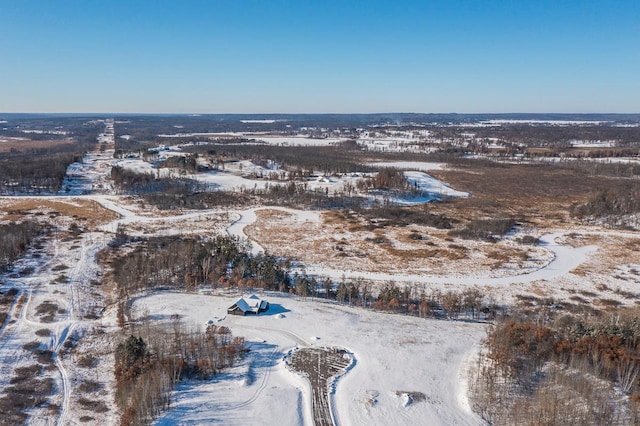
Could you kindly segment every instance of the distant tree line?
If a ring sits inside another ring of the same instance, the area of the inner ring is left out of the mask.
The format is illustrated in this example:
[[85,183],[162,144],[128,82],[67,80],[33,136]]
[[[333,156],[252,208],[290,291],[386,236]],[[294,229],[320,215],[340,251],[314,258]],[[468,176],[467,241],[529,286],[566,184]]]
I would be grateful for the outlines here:
[[[576,140],[595,141],[603,141],[616,140],[623,146],[637,146],[640,141],[640,127],[623,127],[607,125],[577,125],[557,126],[533,124],[515,124],[473,128],[476,139],[496,138],[518,144],[523,144],[527,147],[569,146],[568,142]],[[435,137],[442,138],[457,138],[462,133],[469,131],[468,127],[439,127],[431,129]]]
[[427,291],[427,286],[410,285],[400,286],[392,282],[384,283],[377,293],[372,293],[372,285],[364,280],[344,280],[338,283],[334,297],[340,303],[346,304],[412,316],[455,319],[462,317],[476,320],[485,319],[493,319],[500,308],[499,306],[487,300],[486,296],[478,288],[473,287],[460,291],[448,291],[444,292],[437,290]]
[[567,159],[552,163],[545,167],[551,167],[557,169],[570,171],[582,176],[597,176],[617,178],[633,178],[640,175],[640,163],[636,162],[602,162],[592,161],[585,159]]
[[117,189],[120,193],[137,195],[143,198],[146,202],[163,210],[169,210],[178,208],[199,209],[208,209],[220,206],[231,207],[239,207],[249,205],[252,201],[249,195],[237,192],[219,191],[209,185],[184,177],[161,177],[152,173],[138,173],[119,166],[113,166],[111,172],[111,176]]
[[140,173],[118,166],[111,167],[111,177],[115,185],[121,193],[140,195],[155,193],[178,194],[184,194],[198,192],[206,189],[207,185],[199,182],[193,179],[182,177],[162,177],[157,173]]
[[355,211],[368,220],[370,224],[369,230],[389,226],[407,226],[411,224],[433,227],[439,229],[451,229],[456,220],[450,218],[443,214],[432,213],[429,204],[425,204],[411,207],[397,206],[386,206],[382,207],[362,208]]
[[161,168],[174,168],[186,173],[196,173],[198,169],[197,164],[197,154],[186,156],[171,156],[165,159],[160,165]]
[[[67,167],[74,162],[81,161],[85,151],[95,148],[97,135],[102,128],[96,125],[84,125],[76,120],[61,120],[69,125],[75,143],[67,144],[58,144],[48,147],[33,148],[26,150],[16,148],[8,152],[0,153],[0,193],[11,194],[32,193],[32,194],[57,192],[61,189],[63,180],[66,174]],[[45,120],[44,127],[54,125]],[[29,134],[29,138],[33,139],[39,134]],[[59,139],[60,135],[54,135],[55,139]],[[35,120],[36,124],[41,120]]]
[[113,166],[111,175],[115,185],[121,193],[138,195],[142,197],[148,202],[162,209],[183,208],[204,209],[219,206],[244,206],[256,201],[271,205],[305,208],[357,208],[371,204],[371,200],[363,197],[352,196],[353,188],[331,193],[326,189],[310,189],[308,184],[291,181],[284,183],[267,183],[263,189],[256,186],[252,188],[241,187],[238,192],[220,191],[213,186],[191,179],[183,177],[162,177],[152,173],[140,173],[117,166]]
[[320,172],[324,175],[376,171],[375,167],[368,166],[357,160],[363,153],[354,141],[348,141],[332,146],[282,146],[266,144],[250,144],[196,145],[184,148],[185,151],[202,153],[214,158],[233,158],[252,161],[256,165],[266,166],[269,161],[276,161],[280,167],[286,170],[295,170],[299,169],[308,173]]
[[391,168],[381,168],[372,178],[360,181],[363,185],[363,189],[393,190],[400,191],[408,191],[413,189],[405,177],[402,170]]

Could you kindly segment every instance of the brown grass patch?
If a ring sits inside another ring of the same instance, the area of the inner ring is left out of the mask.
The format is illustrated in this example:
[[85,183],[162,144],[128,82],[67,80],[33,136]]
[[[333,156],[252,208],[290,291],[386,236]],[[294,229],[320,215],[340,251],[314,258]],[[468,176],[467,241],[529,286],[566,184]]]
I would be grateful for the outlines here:
[[601,306],[606,308],[610,308],[617,307],[621,305],[621,302],[617,300],[608,298],[599,298],[594,300],[594,303]]
[[623,247],[625,250],[637,253],[640,252],[640,238],[637,238],[633,239],[629,239],[624,243]]
[[524,218],[528,221],[546,225],[572,222],[567,212],[572,203],[585,202],[594,191],[606,188],[609,183],[608,179],[591,176],[549,165],[507,165],[484,162],[471,162],[444,170],[436,170],[429,172],[458,190],[470,192],[474,197],[461,199],[439,205],[438,210],[442,209],[451,217],[469,219],[510,215]]
[[78,401],[79,405],[85,410],[90,410],[97,413],[103,413],[109,411],[108,407],[104,402],[97,400],[91,400],[85,397],[81,397]]
[[578,276],[584,277],[588,274],[589,270],[589,268],[582,265],[580,266],[579,266],[570,271],[571,274]]
[[563,243],[575,248],[590,245],[599,245],[602,241],[602,237],[597,235],[587,235],[581,234],[571,233],[566,236]]
[[[454,239],[448,236],[447,231],[435,230],[431,227],[415,224],[409,228],[401,226],[370,227],[366,220],[354,213],[342,211],[330,211],[322,214],[323,224],[296,221],[292,215],[273,210],[261,210],[256,213],[258,221],[244,230],[271,254],[291,257],[305,263],[326,265],[333,268],[357,271],[387,272],[400,270],[404,273],[423,273],[427,270],[434,274],[447,274],[456,271],[472,269],[476,271],[484,270],[489,274],[504,263],[515,264],[529,260],[530,247],[516,248],[499,244]],[[488,250],[493,251],[493,259],[485,254]]]
[[73,218],[90,226],[94,226],[109,222],[118,218],[117,214],[103,207],[98,203],[92,200],[83,199],[61,200],[41,199],[35,198],[5,199],[0,201],[0,212],[6,213],[0,219],[9,220],[19,220],[28,214],[36,213],[43,210],[47,212],[51,218],[59,215]]
[[35,149],[50,148],[57,146],[73,144],[74,140],[70,138],[55,140],[33,140],[22,137],[0,137],[0,152],[9,152],[13,149],[22,152],[24,152]]
[[530,292],[540,297],[546,297],[548,294],[549,293],[542,288],[537,285],[531,285],[529,289]]

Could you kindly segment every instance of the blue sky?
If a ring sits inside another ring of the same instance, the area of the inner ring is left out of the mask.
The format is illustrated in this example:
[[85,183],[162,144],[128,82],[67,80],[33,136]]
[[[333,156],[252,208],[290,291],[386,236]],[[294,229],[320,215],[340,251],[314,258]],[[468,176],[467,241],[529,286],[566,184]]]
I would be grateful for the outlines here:
[[0,0],[0,112],[291,113],[339,112],[640,112],[640,0],[465,1],[457,0],[388,1],[176,0],[112,0],[100,2],[91,0]]

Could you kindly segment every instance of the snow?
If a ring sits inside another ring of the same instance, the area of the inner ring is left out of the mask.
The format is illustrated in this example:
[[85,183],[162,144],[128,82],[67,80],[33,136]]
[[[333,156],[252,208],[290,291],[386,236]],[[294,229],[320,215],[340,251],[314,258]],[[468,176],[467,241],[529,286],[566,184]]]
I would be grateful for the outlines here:
[[411,185],[422,191],[435,194],[441,197],[469,197],[470,193],[454,190],[439,180],[423,172],[405,171],[404,175]]
[[611,141],[589,140],[573,140],[569,142],[573,148],[611,148],[617,146],[617,141]]
[[344,141],[344,139],[332,138],[312,138],[305,135],[287,136],[258,136],[245,134],[244,137],[250,137],[258,141],[273,145],[298,146],[325,146],[337,144]]
[[218,190],[227,191],[235,191],[244,188],[249,188],[263,189],[271,182],[267,180],[255,179],[246,178],[230,172],[213,171],[206,173],[201,173],[191,176],[190,177],[200,182],[210,184]]
[[186,133],[164,134],[159,134],[158,137],[163,138],[209,137],[212,138],[227,138],[231,137],[251,139],[257,142],[275,145],[292,146],[324,146],[333,145],[344,141],[347,139],[335,138],[320,138],[310,137],[304,134],[291,135],[291,136],[274,135],[267,132],[207,132],[203,133]]
[[395,161],[391,162],[370,162],[366,164],[374,167],[378,167],[395,168],[405,170],[416,170],[421,171],[442,170],[446,164],[442,163],[424,162],[407,161]]
[[158,173],[165,174],[169,175],[169,169],[160,169],[154,168],[152,164],[141,159],[136,158],[132,159],[124,159],[115,161],[114,165],[136,173],[145,174],[152,174],[156,175]]
[[[180,384],[173,394],[171,408],[156,421],[158,425],[219,423],[231,425],[258,424],[288,425],[311,424],[311,397],[308,381],[284,367],[283,358],[292,348],[335,346],[345,348],[353,354],[352,368],[331,385],[331,411],[338,425],[483,424],[471,410],[466,397],[465,370],[487,328],[482,324],[424,319],[370,311],[315,299],[304,300],[280,294],[260,293],[271,305],[269,312],[253,317],[226,316],[226,309],[237,300],[238,295],[213,295],[160,292],[139,297],[132,312],[175,314],[196,325],[214,323],[230,327],[234,335],[244,336],[250,350],[239,364],[207,381],[189,381]],[[22,346],[37,338],[43,348],[58,352],[72,335],[83,336],[79,351],[96,354],[101,360],[95,369],[78,368],[76,355],[54,357],[54,368],[44,373],[56,381],[56,393],[49,399],[61,409],[56,418],[42,406],[30,410],[30,421],[35,424],[75,424],[84,412],[77,406],[78,384],[91,378],[105,383],[99,398],[110,405],[111,413],[91,413],[97,424],[117,424],[114,402],[112,333],[115,329],[115,307],[90,285],[102,273],[95,258],[121,223],[134,235],[157,235],[224,232],[246,238],[245,228],[255,222],[257,211],[268,210],[289,214],[291,223],[322,225],[321,212],[259,206],[244,210],[207,210],[187,213],[146,211],[122,197],[113,195],[108,174],[113,163],[136,171],[158,173],[158,169],[140,159],[112,160],[113,149],[100,153],[88,153],[82,162],[70,165],[62,193],[52,199],[91,199],[122,217],[86,233],[74,240],[51,239],[16,263],[15,271],[33,268],[33,274],[4,274],[0,277],[7,286],[17,288],[23,303],[11,306],[9,319],[0,331],[0,387],[9,386],[13,368],[33,364],[33,358]],[[595,279],[574,272],[585,264],[593,266],[605,254],[594,245],[574,244],[583,237],[587,242],[596,237],[637,239],[639,234],[588,229],[549,230],[542,236],[539,251],[549,254],[530,268],[507,269],[486,275],[474,270],[459,270],[449,274],[373,272],[326,267],[321,262],[295,266],[311,275],[336,279],[367,278],[377,282],[420,284],[425,289],[490,288],[503,295],[518,293],[526,285],[537,286],[555,296],[565,287],[593,290]],[[247,178],[247,174],[277,170],[277,163],[264,168],[249,162],[239,162],[228,170],[195,176],[223,189],[264,185],[267,181]],[[402,168],[408,180],[423,192],[451,196],[468,196],[425,173],[443,165],[419,162],[387,162],[389,166]],[[604,278],[626,291],[634,291],[640,281],[640,263],[631,256],[623,261],[613,260],[612,273]],[[353,175],[337,177],[320,177],[308,186],[336,188],[363,176]],[[52,323],[41,322],[36,310],[43,301],[53,301],[61,308]],[[114,142],[113,123],[105,120],[106,131],[99,138],[107,144]],[[60,274],[51,268],[59,264],[67,265],[67,282],[53,284]],[[99,320],[86,319],[96,306],[106,311]],[[36,330],[50,328],[51,336],[35,337]],[[265,251],[256,241],[252,241],[252,253]],[[424,393],[425,402],[412,397],[413,392]],[[72,218],[58,218],[63,225],[68,227]],[[163,168],[161,174],[174,172]]]
[[[282,358],[292,347],[342,347],[353,353],[356,361],[352,369],[336,381],[332,407],[339,425],[362,425],[449,424],[472,425],[482,424],[481,420],[460,403],[461,383],[460,370],[469,354],[484,335],[485,326],[481,324],[430,320],[386,314],[319,301],[303,301],[294,297],[264,294],[276,313],[247,317],[228,316],[218,324],[230,327],[233,333],[247,338],[250,350],[241,364],[206,382],[190,382],[182,384],[174,394],[174,404],[157,420],[157,425],[218,423],[228,425],[242,425],[256,422],[263,425],[288,425],[311,424],[310,391],[307,382],[284,367]],[[161,293],[138,299],[134,305],[137,312],[178,314],[193,324],[203,324],[213,316],[223,316],[227,307],[235,302],[233,297],[170,293]],[[404,404],[395,394],[400,391],[423,392],[427,401]],[[372,406],[367,402],[367,396],[373,389],[377,393],[376,404]]]
[[[90,280],[95,279],[100,269],[96,262],[97,252],[106,246],[106,241],[100,233],[84,233],[80,241],[68,240],[55,240],[46,244],[39,257],[25,257],[16,264],[16,268],[34,267],[33,275],[8,279],[7,285],[19,289],[19,296],[23,296],[24,303],[14,305],[10,315],[10,322],[1,330],[2,336],[0,347],[1,384],[4,389],[12,376],[11,370],[33,364],[33,357],[23,348],[26,343],[38,340],[41,348],[53,351],[52,358],[54,369],[44,374],[54,378],[58,392],[50,397],[51,403],[58,405],[61,410],[56,424],[70,424],[72,419],[79,417],[70,409],[73,387],[87,379],[95,379],[99,374],[97,370],[85,371],[75,365],[75,357],[61,357],[58,353],[72,335],[83,336],[94,326],[91,321],[84,319],[85,315],[102,302],[91,287]],[[31,424],[52,424],[57,421],[45,407],[38,407],[31,410]],[[53,320],[44,322],[36,309],[44,302],[51,302],[59,308]],[[75,266],[62,272],[69,277],[64,284],[56,282],[61,272],[56,272],[52,267],[59,264]],[[37,337],[36,331],[46,328],[50,330],[50,336]],[[105,403],[112,406],[112,400],[107,390]],[[104,384],[107,389],[111,389],[110,379],[105,379]],[[102,377],[112,377],[107,374]]]
[[69,165],[59,195],[77,195],[100,192],[110,191],[114,188],[110,178],[111,165],[113,158],[113,150],[106,150],[103,152],[93,152],[85,155],[82,162],[75,162]]
[[515,124],[542,124],[563,126],[582,125],[597,125],[609,123],[611,121],[584,120],[559,120],[521,119],[495,119],[491,120],[486,120],[479,123],[482,124],[492,125]]

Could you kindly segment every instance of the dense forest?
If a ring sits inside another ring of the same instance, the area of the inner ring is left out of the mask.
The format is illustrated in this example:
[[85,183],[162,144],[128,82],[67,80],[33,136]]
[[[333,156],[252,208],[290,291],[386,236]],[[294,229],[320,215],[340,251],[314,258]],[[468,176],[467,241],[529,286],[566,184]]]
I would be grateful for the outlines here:
[[114,278],[123,294],[133,294],[141,290],[156,287],[168,287],[193,291],[199,286],[254,288],[288,291],[289,287],[287,271],[289,266],[287,262],[266,254],[253,256],[249,254],[248,242],[227,236],[216,236],[209,239],[183,238],[170,237],[153,238],[135,244],[135,250],[125,256],[118,258],[113,262]]

